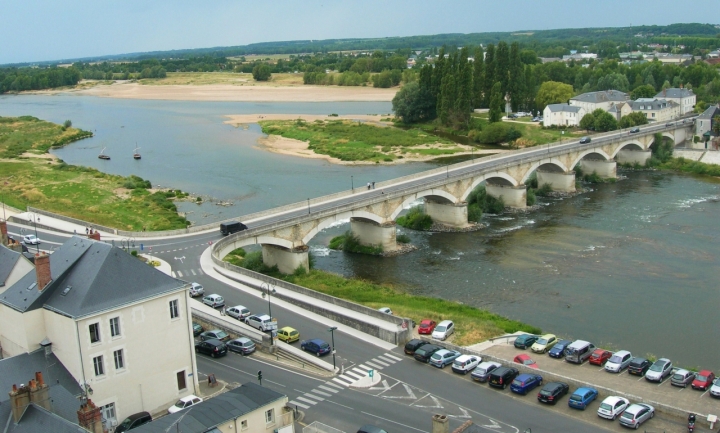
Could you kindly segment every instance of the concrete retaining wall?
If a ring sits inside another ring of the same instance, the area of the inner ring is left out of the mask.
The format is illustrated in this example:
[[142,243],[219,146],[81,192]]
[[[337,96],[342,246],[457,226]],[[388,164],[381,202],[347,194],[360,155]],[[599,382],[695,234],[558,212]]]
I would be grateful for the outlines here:
[[268,352],[274,351],[271,347],[271,338],[268,334],[264,333],[229,316],[223,316],[216,310],[203,304],[191,307],[192,320],[201,324],[207,330],[220,329],[235,337],[246,337],[252,340],[259,345],[261,350]]
[[65,233],[69,233],[69,232],[45,225],[40,223],[36,224],[32,221],[29,221],[25,219],[20,218],[16,216],[10,216],[7,221],[22,225],[27,226],[29,230],[33,230],[35,227],[48,230],[60,232]]

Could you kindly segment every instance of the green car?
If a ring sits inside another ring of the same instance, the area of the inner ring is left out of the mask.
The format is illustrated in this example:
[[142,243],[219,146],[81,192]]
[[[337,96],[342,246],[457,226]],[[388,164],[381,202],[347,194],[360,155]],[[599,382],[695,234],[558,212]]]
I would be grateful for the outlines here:
[[193,335],[196,337],[204,331],[204,328],[199,324],[195,322],[192,323],[193,331]]

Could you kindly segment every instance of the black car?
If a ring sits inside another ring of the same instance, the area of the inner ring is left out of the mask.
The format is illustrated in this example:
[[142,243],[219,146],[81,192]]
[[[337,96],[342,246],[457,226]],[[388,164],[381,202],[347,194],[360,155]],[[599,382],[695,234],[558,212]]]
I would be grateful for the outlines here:
[[589,137],[584,137],[580,139],[579,142],[579,143],[583,144],[592,142],[591,141],[591,138]]
[[554,404],[564,395],[568,393],[569,389],[569,384],[562,382],[550,382],[545,385],[538,394],[537,397],[538,401],[545,403]]
[[203,326],[195,322],[194,321],[192,325],[193,329],[193,335],[196,337],[201,334],[204,331]]
[[494,370],[490,373],[488,382],[490,386],[504,389],[511,384],[514,379],[520,374],[517,368],[511,367],[501,367]]
[[124,420],[115,428],[115,432],[120,433],[128,431],[136,428],[148,423],[152,421],[152,416],[147,412],[141,412],[131,415]]
[[414,355],[415,351],[422,346],[430,343],[428,343],[422,340],[418,339],[410,339],[412,340],[408,341],[404,347],[404,350],[405,354],[410,355]]
[[213,358],[226,355],[228,350],[226,344],[221,341],[217,339],[211,339],[203,341],[197,342],[195,345],[195,349],[196,353],[200,353],[204,354],[209,355]]
[[630,129],[629,133],[638,133],[640,132],[640,128],[639,127],[635,127],[635,128]]
[[427,363],[433,354],[439,350],[444,348],[437,345],[431,344],[426,344],[416,349],[414,355],[415,359],[421,362]]
[[647,371],[652,364],[649,360],[641,357],[634,357],[630,363],[627,369],[629,374],[637,375],[640,376],[644,376]]

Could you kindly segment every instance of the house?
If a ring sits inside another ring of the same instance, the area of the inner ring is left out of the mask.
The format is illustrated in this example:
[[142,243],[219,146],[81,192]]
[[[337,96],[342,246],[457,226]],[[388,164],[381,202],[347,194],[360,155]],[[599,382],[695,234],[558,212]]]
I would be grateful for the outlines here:
[[15,283],[23,276],[34,269],[33,264],[20,252],[10,249],[3,245],[0,245],[0,294]]
[[288,400],[287,396],[254,383],[248,382],[232,390],[198,404],[189,409],[160,418],[133,430],[134,433],[165,433],[169,431],[180,431],[184,433],[202,433],[237,432],[246,431],[254,433],[294,433],[294,412],[286,406]]
[[587,112],[583,107],[566,104],[548,104],[543,111],[543,126],[578,126],[581,119]]
[[593,53],[572,53],[572,49],[570,55],[563,55],[562,61],[567,62],[571,60],[580,61],[591,60],[595,60],[598,58],[597,54]]
[[605,111],[609,111],[614,104],[623,103],[629,101],[629,95],[623,92],[616,90],[606,90],[602,91],[590,92],[581,94],[570,99],[569,104],[575,106],[582,107],[587,113],[591,113],[597,109],[602,109]]
[[691,89],[686,89],[681,86],[680,88],[669,88],[662,91],[655,95],[655,99],[663,99],[677,103],[680,107],[680,115],[692,112],[696,103],[696,96]]
[[614,116],[617,121],[620,121],[621,118],[631,113],[632,109],[629,103],[622,102],[624,103],[618,103],[614,105],[607,111]]
[[715,117],[720,116],[720,104],[709,106],[700,116],[698,116],[695,122],[695,129],[696,127],[695,135],[701,137],[701,141],[704,141],[703,136],[704,134],[709,133],[709,137],[715,135],[712,128]]
[[93,393],[93,399],[110,426],[118,419],[139,411],[160,412],[181,397],[197,393],[198,383],[187,283],[163,274],[120,249],[101,242],[74,236],[50,254],[36,253],[34,267],[3,291],[0,301],[0,344],[4,357],[17,357],[50,346],[53,354],[81,387]]
[[661,63],[666,64],[674,64],[678,65],[682,64],[686,62],[690,62],[693,58],[693,56],[689,54],[676,54],[658,53],[654,53],[654,57],[658,59]]
[[668,121],[680,116],[680,105],[672,101],[668,101],[664,99],[642,98],[637,99],[637,100],[629,102],[633,112],[643,112],[650,123],[653,121],[662,122]]

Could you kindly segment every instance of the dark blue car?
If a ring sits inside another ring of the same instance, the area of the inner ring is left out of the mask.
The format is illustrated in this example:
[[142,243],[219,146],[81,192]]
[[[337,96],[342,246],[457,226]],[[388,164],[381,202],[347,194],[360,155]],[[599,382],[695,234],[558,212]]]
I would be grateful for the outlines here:
[[559,340],[548,353],[549,356],[555,358],[563,358],[565,349],[573,342],[570,340]]
[[568,401],[568,405],[573,408],[584,410],[588,405],[591,402],[596,399],[598,395],[598,391],[596,389],[588,387],[581,387],[576,390],[570,397]]
[[539,375],[523,373],[516,377],[511,384],[511,391],[522,395],[526,395],[530,391],[536,387],[542,384],[543,378]]
[[301,341],[301,349],[315,354],[319,356],[327,354],[331,352],[331,348],[328,343],[321,339],[311,339],[313,340]]

